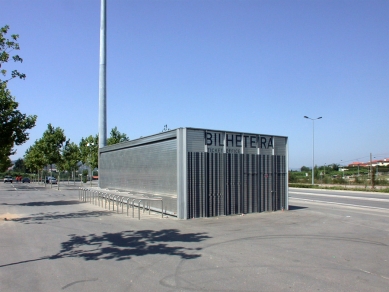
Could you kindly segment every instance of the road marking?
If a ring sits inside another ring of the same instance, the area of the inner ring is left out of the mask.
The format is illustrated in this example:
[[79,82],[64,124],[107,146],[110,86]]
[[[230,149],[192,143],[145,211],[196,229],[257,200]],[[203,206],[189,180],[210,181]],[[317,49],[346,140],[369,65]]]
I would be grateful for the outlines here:
[[328,197],[341,198],[354,199],[361,200],[374,201],[389,202],[389,199],[372,198],[362,197],[349,196],[339,195],[335,195],[319,194],[313,193],[295,192],[290,192],[288,193],[295,194],[306,195],[315,196]]
[[334,202],[328,201],[323,201],[310,199],[306,199],[293,197],[289,197],[290,199],[306,201],[313,202],[323,203],[339,205],[347,206],[358,207],[370,209],[387,210],[389,210],[389,208],[384,208],[368,206],[360,205],[351,204],[341,203]]

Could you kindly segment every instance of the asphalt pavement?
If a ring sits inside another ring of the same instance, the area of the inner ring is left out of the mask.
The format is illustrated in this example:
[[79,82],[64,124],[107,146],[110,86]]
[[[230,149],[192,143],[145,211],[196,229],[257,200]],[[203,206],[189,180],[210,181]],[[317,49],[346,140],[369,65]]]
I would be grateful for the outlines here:
[[312,201],[316,202],[338,204],[348,206],[354,206],[364,208],[373,208],[385,210],[389,213],[389,193],[372,192],[354,191],[340,191],[336,190],[316,189],[307,189],[289,188],[289,197],[295,200],[301,200]]
[[60,185],[60,189],[34,184],[0,184],[0,291],[326,291],[389,291],[389,212],[381,209],[322,203],[313,201],[290,199],[290,210],[234,216],[185,220],[144,214],[140,220],[88,203],[79,202],[77,185]]

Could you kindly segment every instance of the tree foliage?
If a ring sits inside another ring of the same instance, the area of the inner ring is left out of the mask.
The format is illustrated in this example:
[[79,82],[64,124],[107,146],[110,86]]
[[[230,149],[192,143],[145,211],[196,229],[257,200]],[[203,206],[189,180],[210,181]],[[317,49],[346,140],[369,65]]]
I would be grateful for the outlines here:
[[13,168],[13,171],[18,172],[23,172],[23,174],[26,170],[25,163],[24,165],[24,160],[20,158],[16,160]]
[[93,136],[91,135],[86,138],[82,138],[79,144],[80,153],[80,157],[83,164],[87,164],[88,165],[93,169],[97,167],[98,167],[98,135]]
[[9,150],[0,148],[0,172],[3,172],[7,170],[11,165],[11,161],[7,153],[9,153]]
[[[18,77],[21,79],[25,79],[26,75],[17,71],[19,70],[13,70],[9,76],[7,76],[7,70],[3,68],[3,64],[7,63],[11,56],[10,54],[14,51],[20,50],[20,46],[17,42],[19,35],[15,34],[12,34],[10,40],[6,36],[10,27],[6,25],[0,28],[0,66],[1,74],[5,77],[5,81],[0,79],[0,84],[3,84],[14,78]],[[23,62],[23,59],[17,54],[12,56],[13,62]]]
[[331,164],[328,166],[332,168],[332,170],[337,171],[339,170],[340,165],[335,163]]
[[72,142],[67,141],[63,149],[62,153],[62,157],[64,162],[63,166],[64,170],[73,171],[77,169],[78,168],[78,164],[80,160],[81,154],[78,145]]
[[[85,138],[82,138],[79,144],[80,155],[80,159],[83,164],[87,164],[93,169],[98,168],[98,153],[99,147],[98,142],[98,136],[97,134],[94,136],[91,135]],[[121,142],[130,141],[129,137],[124,133],[122,133],[115,127],[110,131],[110,136],[107,140],[107,144],[110,145],[116,144]]]
[[301,172],[308,172],[312,170],[308,167],[304,166],[301,167]]
[[[25,153],[24,160],[27,167],[32,170],[39,170],[49,164],[56,164],[57,168],[62,171],[70,171],[77,170],[80,162],[87,165],[92,169],[98,168],[98,135],[82,138],[78,145],[66,139],[64,132],[61,128],[55,128],[50,124],[48,124],[48,128],[43,134],[42,138],[36,141]],[[130,140],[129,139],[126,134],[119,132],[116,127],[111,130],[111,133],[108,144],[110,145]]]
[[[15,70],[12,71],[11,75],[8,75],[4,66],[10,59],[12,52],[20,49],[18,42],[17,44],[18,35],[11,35],[11,39],[7,39],[6,35],[9,29],[8,25],[0,28],[0,68],[1,76],[5,76],[5,79],[0,79],[0,162],[0,166],[1,170],[10,166],[10,161],[9,156],[15,154],[13,147],[25,143],[29,138],[27,131],[35,126],[37,116],[35,115],[27,116],[26,114],[22,114],[18,109],[19,104],[15,100],[11,93],[7,87],[8,81],[17,77],[24,79],[26,75]],[[12,58],[15,62],[21,62],[24,60],[18,55],[13,55]]]
[[66,141],[66,137],[64,133],[64,130],[58,127],[54,128],[50,123],[48,126],[41,139],[39,145],[39,149],[43,155],[47,164],[58,164],[62,162],[61,150],[63,146]]
[[42,142],[41,140],[37,140],[33,145],[28,148],[24,156],[24,162],[26,166],[30,171],[30,172],[34,171],[38,171],[42,169],[47,163],[43,154],[42,146]]
[[25,115],[27,114],[23,114],[17,109],[19,104],[15,100],[15,98],[11,96],[10,92],[3,83],[0,87],[0,125],[1,123],[0,132],[0,149],[7,149],[7,155],[11,155],[15,153],[12,149],[14,145],[20,145],[24,143],[29,139],[29,135],[27,131],[35,126],[36,119],[36,115],[30,116]]
[[111,130],[110,135],[110,136],[107,140],[107,145],[111,145],[123,142],[128,141],[130,140],[128,136],[124,133],[119,132],[116,126]]

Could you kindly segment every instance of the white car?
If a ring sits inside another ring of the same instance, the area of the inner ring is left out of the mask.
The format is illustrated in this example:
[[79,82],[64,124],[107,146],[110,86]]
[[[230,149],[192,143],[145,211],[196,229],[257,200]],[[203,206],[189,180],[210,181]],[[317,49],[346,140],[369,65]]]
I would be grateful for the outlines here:
[[8,182],[12,183],[13,181],[13,180],[12,176],[5,176],[4,179],[4,183]]
[[54,177],[48,176],[50,177],[46,177],[46,183],[51,184],[57,184],[57,179]]

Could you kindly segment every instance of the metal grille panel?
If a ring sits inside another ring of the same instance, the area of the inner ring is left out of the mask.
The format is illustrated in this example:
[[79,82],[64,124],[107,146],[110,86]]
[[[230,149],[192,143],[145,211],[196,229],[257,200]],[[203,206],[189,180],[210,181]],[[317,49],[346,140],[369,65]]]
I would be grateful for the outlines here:
[[176,139],[173,139],[136,147],[126,148],[100,154],[101,165],[99,170],[100,178],[100,186],[104,188],[111,188],[127,190],[138,192],[150,193],[160,195],[177,196],[177,144]]
[[285,199],[286,157],[281,155],[225,154],[188,152],[188,211],[189,218],[217,216],[280,210],[285,208]]

